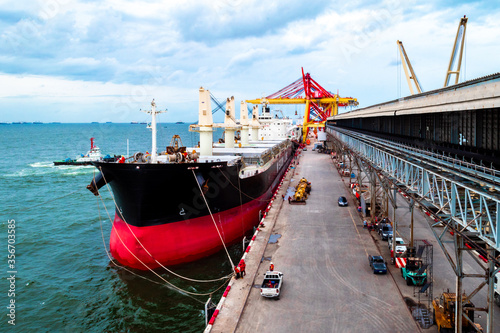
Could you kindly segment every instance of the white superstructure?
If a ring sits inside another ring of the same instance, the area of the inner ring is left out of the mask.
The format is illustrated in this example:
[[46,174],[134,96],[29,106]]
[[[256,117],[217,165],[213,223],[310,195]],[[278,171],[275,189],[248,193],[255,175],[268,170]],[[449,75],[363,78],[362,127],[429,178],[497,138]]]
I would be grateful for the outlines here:
[[273,116],[268,108],[263,107],[263,114],[259,116],[259,122],[261,126],[258,133],[259,140],[284,140],[290,137],[290,131],[293,126],[293,119],[283,117],[278,119],[278,115]]

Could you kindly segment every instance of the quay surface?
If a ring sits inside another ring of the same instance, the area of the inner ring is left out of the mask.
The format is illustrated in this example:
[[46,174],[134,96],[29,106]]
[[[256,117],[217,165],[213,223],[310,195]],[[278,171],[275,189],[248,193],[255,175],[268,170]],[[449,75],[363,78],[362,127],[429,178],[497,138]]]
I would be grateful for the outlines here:
[[[248,275],[244,278],[232,281],[232,287],[210,332],[417,332],[422,331],[413,319],[404,301],[393,274],[374,275],[368,263],[368,255],[380,255],[379,248],[369,232],[362,228],[362,223],[352,198],[328,155],[309,151],[303,152],[295,172],[289,172],[266,220],[246,258]],[[275,269],[284,273],[284,281],[280,300],[266,299],[260,296],[260,285],[271,260],[275,264]],[[291,205],[281,199],[281,195],[285,194],[291,177],[293,186],[302,176],[312,183],[312,190],[306,205]],[[349,207],[338,207],[337,200],[340,195],[348,197]],[[277,242],[267,243],[271,234]]]

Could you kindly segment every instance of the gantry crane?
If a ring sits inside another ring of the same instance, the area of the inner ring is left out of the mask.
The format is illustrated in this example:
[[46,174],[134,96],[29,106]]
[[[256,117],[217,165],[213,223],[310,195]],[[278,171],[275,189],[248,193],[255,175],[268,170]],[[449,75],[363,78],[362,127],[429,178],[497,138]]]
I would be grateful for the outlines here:
[[309,128],[324,128],[328,117],[338,114],[338,107],[350,106],[358,106],[357,98],[348,97],[344,98],[337,95],[339,94],[332,94],[319,85],[307,72],[305,75],[302,67],[302,77],[292,83],[286,87],[275,93],[261,99],[247,100],[247,103],[268,105],[271,104],[305,104],[305,113],[303,125],[303,140],[305,141],[309,132]]

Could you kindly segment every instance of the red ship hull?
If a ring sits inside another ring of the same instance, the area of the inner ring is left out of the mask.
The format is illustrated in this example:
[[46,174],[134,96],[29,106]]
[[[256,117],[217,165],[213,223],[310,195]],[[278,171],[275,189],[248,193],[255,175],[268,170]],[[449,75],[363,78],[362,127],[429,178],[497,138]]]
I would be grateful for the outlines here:
[[[122,264],[137,269],[144,270],[160,267],[159,263],[168,266],[194,261],[220,251],[223,247],[219,234],[210,215],[179,222],[143,227],[138,227],[125,223],[120,216],[116,213],[110,239],[110,248],[112,256]],[[262,196],[243,205],[212,215],[226,246],[241,240],[244,233],[258,224],[259,211],[264,211],[267,205],[267,201],[273,193],[270,191]]]

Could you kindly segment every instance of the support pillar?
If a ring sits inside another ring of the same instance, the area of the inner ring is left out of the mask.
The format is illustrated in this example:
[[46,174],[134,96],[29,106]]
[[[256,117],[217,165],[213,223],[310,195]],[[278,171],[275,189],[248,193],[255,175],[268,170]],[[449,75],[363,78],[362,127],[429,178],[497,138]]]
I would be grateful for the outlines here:
[[[495,296],[494,287],[495,276],[497,272],[494,261],[489,259],[488,278],[488,285],[487,308],[487,319],[486,317],[487,324],[486,333],[493,333],[493,329],[494,305]],[[489,253],[490,257],[495,258],[495,251],[493,247],[487,245],[487,249]]]
[[[455,232],[454,235],[456,254],[456,288],[455,317],[455,332],[460,333],[462,332],[463,310],[462,294],[463,278],[463,257],[462,259],[464,243],[463,238],[459,234]],[[457,223],[457,228],[461,227]]]
[[413,199],[410,199],[409,209],[411,214],[410,217],[410,242],[409,247],[413,247],[414,245],[414,207],[415,203]]
[[395,263],[396,249],[397,225],[396,214],[397,204],[396,202],[397,198],[397,188],[398,187],[394,186],[393,191],[393,198],[392,202],[393,210],[393,237],[392,248],[394,261]]
[[376,217],[375,213],[376,207],[376,192],[377,178],[375,174],[375,170],[371,169],[370,170],[370,212],[371,222],[374,223]]

